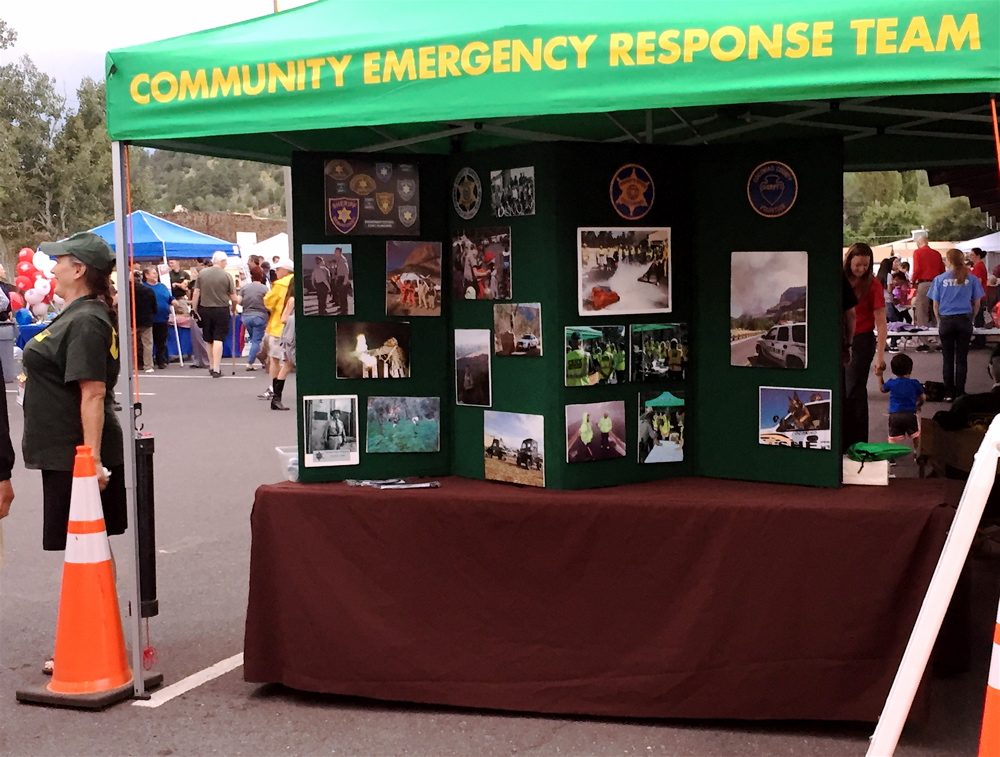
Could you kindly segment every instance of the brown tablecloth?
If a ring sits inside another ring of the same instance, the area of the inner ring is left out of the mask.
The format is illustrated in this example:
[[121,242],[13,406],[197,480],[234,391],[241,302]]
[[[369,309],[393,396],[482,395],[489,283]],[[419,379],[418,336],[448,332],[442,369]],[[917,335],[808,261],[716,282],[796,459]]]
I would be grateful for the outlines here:
[[903,479],[884,487],[849,487],[839,490],[691,478],[587,491],[547,491],[445,476],[437,490],[381,491],[338,484],[278,484],[259,487],[252,515],[252,550],[244,668],[246,681],[280,683],[303,690],[444,705],[592,715],[691,718],[877,720],[953,515],[936,480]]

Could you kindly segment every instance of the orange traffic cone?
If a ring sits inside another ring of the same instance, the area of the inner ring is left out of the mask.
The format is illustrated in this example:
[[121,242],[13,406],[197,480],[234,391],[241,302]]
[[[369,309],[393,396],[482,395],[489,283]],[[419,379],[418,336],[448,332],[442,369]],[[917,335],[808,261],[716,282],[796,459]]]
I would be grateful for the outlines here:
[[128,665],[108,540],[91,447],[77,446],[60,602],[57,623],[53,674],[51,682],[42,690],[17,692],[17,700],[72,707],[99,709],[133,695],[132,674]]
[[998,609],[998,616],[995,628],[982,725],[981,736],[978,755],[982,757],[1000,757],[1000,609]]

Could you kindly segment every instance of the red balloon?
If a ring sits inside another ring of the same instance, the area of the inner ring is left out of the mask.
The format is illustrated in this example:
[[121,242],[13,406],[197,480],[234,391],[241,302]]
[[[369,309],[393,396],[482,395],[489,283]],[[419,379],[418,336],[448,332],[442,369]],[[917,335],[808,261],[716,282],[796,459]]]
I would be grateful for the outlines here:
[[20,262],[32,262],[34,254],[34,251],[30,248],[25,247],[19,251],[18,258]]
[[27,291],[28,289],[32,288],[33,284],[31,279],[24,275],[18,275],[14,281],[14,285],[19,289],[23,291]]
[[22,296],[17,292],[12,291],[8,293],[8,295],[10,301],[11,307],[14,311],[19,310],[25,307],[25,302]]
[[37,270],[30,261],[22,261],[17,264],[16,271],[18,275],[22,275],[27,277],[32,281],[39,275]]

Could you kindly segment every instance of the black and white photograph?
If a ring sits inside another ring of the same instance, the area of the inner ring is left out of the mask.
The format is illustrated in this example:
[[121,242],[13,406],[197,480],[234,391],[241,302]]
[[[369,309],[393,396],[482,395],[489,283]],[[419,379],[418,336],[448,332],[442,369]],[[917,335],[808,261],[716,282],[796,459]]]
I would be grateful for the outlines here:
[[352,248],[350,244],[303,244],[301,270],[303,285],[303,310],[305,316],[354,315],[355,307],[353,275],[354,271]]
[[461,229],[452,239],[453,294],[456,299],[472,299],[511,300],[511,230],[508,226]]
[[667,227],[646,228],[612,227],[608,228],[578,228],[577,269],[579,314],[583,316],[659,313],[669,313],[672,309],[671,229]]
[[305,467],[316,467],[354,465],[359,463],[358,434],[358,395],[314,395],[303,397],[304,416],[306,431],[304,463]]
[[408,378],[410,374],[410,324],[406,322],[339,322],[336,331],[336,375],[338,379],[395,379]]
[[638,406],[638,462],[642,464],[680,462],[684,459],[685,400],[683,390],[656,392],[640,392]]
[[621,401],[609,401],[605,402],[566,405],[565,410],[566,434],[566,459],[568,463],[593,462],[624,457],[626,453],[626,426],[625,403]]
[[441,312],[441,278],[442,250],[440,242],[394,241],[386,242],[386,316],[439,316]]
[[533,166],[493,171],[490,172],[491,186],[491,207],[493,216],[499,218],[535,215],[535,171]]
[[486,479],[536,487],[545,487],[544,457],[544,417],[540,415],[493,411],[487,410],[484,414],[484,473]]
[[689,343],[686,324],[673,323],[645,323],[630,325],[630,380],[634,382],[644,382],[662,380],[681,380],[686,378],[689,356]]
[[803,369],[808,366],[807,331],[807,302],[808,254],[804,251],[745,251],[731,253],[731,365]]
[[541,303],[523,303],[519,304],[494,304],[494,351],[497,356],[517,356],[540,357],[542,353]]
[[605,325],[607,326],[570,326],[564,328],[565,386],[587,386],[624,384],[627,380],[628,368],[628,358],[625,326]]
[[492,406],[491,363],[491,335],[489,329],[455,329],[455,364],[456,404],[461,405],[488,407]]

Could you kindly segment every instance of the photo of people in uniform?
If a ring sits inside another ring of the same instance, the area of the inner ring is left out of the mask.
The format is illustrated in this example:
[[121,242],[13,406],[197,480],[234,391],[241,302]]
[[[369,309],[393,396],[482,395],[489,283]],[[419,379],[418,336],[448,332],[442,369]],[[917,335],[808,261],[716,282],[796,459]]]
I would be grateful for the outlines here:
[[410,324],[406,322],[339,322],[336,331],[336,378],[391,379],[409,378],[410,373]]
[[352,248],[350,244],[303,244],[302,251],[303,309],[305,316],[355,315]]
[[672,306],[671,231],[669,227],[647,228],[614,227],[610,228],[579,228],[577,258],[579,315],[596,316],[604,314],[634,314],[671,312]]
[[439,316],[441,312],[441,280],[442,250],[440,242],[387,241],[386,246],[386,316]]
[[545,482],[544,455],[544,416],[507,412],[488,411],[484,411],[484,470],[486,479],[544,488]]
[[568,463],[592,462],[624,457],[626,453],[626,426],[625,403],[621,401],[608,401],[608,402],[567,405],[565,409],[566,423],[566,458]]
[[536,357],[542,355],[541,303],[524,303],[520,304],[494,304],[494,351],[497,356],[525,356]]
[[482,299],[511,300],[511,231],[509,227],[488,227],[461,230],[452,239],[453,294],[456,299]]
[[761,386],[759,390],[759,443],[764,445],[801,447],[815,449],[831,449],[831,391],[826,389],[811,389]]
[[367,453],[436,452],[440,450],[440,397],[379,397],[373,396],[368,398],[367,409]]
[[455,329],[455,362],[456,404],[463,405],[490,407],[492,403],[491,364],[491,335],[489,329]]
[[565,326],[565,386],[621,385],[627,381],[627,371],[628,356],[625,331],[625,326]]
[[744,251],[731,253],[731,365],[802,369],[808,366],[807,333],[807,302],[808,254],[804,251]]
[[684,460],[684,439],[685,411],[684,390],[656,392],[640,392],[638,406],[638,460],[639,464],[678,462]]
[[498,218],[535,215],[535,176],[534,167],[521,167],[523,168],[505,169],[491,172],[491,207],[493,215]]
[[663,380],[683,380],[686,376],[689,357],[689,342],[686,324],[661,323],[659,324],[634,324],[630,326],[630,381],[641,382]]
[[350,465],[355,465],[359,463],[358,440],[358,395],[332,395],[330,396],[303,396],[304,416],[306,427],[306,444],[304,459],[305,467],[316,467]]

